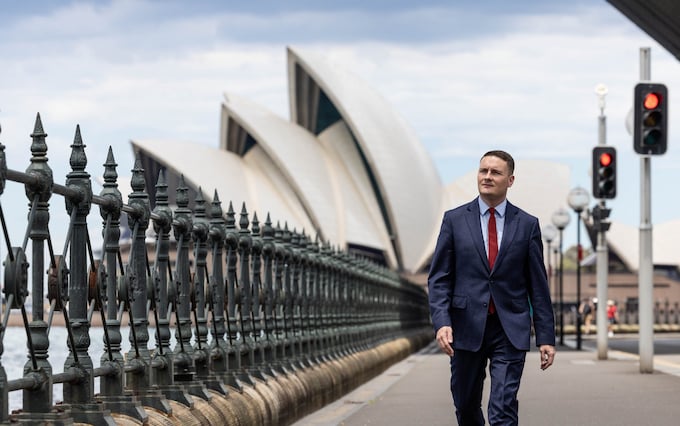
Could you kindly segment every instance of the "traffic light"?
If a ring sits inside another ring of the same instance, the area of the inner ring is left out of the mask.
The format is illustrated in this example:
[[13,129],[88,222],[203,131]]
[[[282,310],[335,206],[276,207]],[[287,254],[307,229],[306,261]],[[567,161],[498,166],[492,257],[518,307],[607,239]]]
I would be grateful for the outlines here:
[[592,193],[594,198],[601,199],[613,199],[616,195],[616,148],[609,146],[598,146],[593,148],[592,157]]
[[594,227],[598,232],[605,232],[609,230],[611,224],[608,219],[612,209],[604,207],[604,203],[601,207],[598,203],[592,210],[592,215],[593,219]]
[[658,83],[648,83],[645,82],[636,84],[634,92],[634,149],[636,153],[647,155],[656,155],[665,154],[667,147],[668,99],[666,86]]

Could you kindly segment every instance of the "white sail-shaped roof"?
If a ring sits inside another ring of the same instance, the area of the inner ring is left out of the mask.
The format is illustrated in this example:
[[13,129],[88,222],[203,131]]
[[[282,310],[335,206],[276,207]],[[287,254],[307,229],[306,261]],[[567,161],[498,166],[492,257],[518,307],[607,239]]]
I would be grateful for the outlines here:
[[354,137],[364,159],[367,171],[371,177],[376,195],[383,210],[383,217],[389,231],[402,268],[409,270],[416,269],[429,245],[431,229],[439,223],[442,206],[442,184],[432,161],[412,129],[385,99],[363,81],[319,55],[289,47],[288,54],[290,103],[292,120],[314,132],[318,121],[317,101],[325,95],[347,125]]
[[133,140],[132,145],[137,155],[152,159],[166,169],[168,174],[183,175],[187,184],[196,189],[201,187],[205,200],[211,201],[216,190],[226,212],[229,201],[233,202],[233,207],[238,214],[244,202],[249,214],[257,213],[260,223],[264,222],[267,214],[271,213],[271,218],[275,225],[279,220],[282,227],[286,222],[290,230],[314,229],[305,211],[286,179],[259,148],[253,149],[248,158],[242,158],[232,153],[204,145],[162,140]]
[[[268,163],[274,165],[304,210],[314,228],[323,239],[340,245],[355,244],[385,251],[389,259],[395,260],[384,224],[375,221],[379,209],[374,197],[365,195],[371,194],[369,182],[360,166],[361,162],[347,130],[342,126],[335,126],[322,133],[318,138],[297,124],[286,121],[263,108],[238,96],[230,94],[225,96],[222,112],[222,147],[240,152],[246,162],[252,155],[251,151],[261,152],[268,157]],[[245,145],[239,141],[245,132],[252,143],[246,150]],[[229,126],[240,127],[238,131]]]

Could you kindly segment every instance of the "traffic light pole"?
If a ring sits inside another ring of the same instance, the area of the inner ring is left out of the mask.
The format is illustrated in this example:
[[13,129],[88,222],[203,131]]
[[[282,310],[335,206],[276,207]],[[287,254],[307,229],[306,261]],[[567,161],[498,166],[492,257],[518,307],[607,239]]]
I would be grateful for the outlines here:
[[[600,218],[597,223],[598,231],[597,237],[596,256],[597,286],[596,292],[598,301],[598,306],[596,312],[597,336],[597,342],[598,360],[604,360],[608,359],[608,328],[607,309],[606,311],[608,296],[608,253],[605,227],[600,224],[605,219]],[[606,211],[605,201],[601,199],[598,213]]]
[[[603,219],[599,215],[600,211],[604,212],[606,208],[605,201],[600,199],[598,212],[597,225],[596,268],[597,273],[596,280],[596,292],[598,303],[596,311],[597,343],[598,359],[605,360],[608,358],[608,322],[606,309],[608,297],[608,253],[605,228],[600,225]],[[598,146],[606,146],[606,115],[604,114],[606,89],[599,87],[595,90],[599,97],[600,115],[598,118]],[[593,169],[593,174],[597,172]]]
[[[641,182],[640,189],[641,213],[639,235],[639,300],[639,339],[640,373],[653,373],[654,344],[653,301],[653,280],[651,204],[651,155],[641,155],[640,160],[640,172]],[[649,81],[651,77],[651,71],[650,48],[640,48],[640,81]]]

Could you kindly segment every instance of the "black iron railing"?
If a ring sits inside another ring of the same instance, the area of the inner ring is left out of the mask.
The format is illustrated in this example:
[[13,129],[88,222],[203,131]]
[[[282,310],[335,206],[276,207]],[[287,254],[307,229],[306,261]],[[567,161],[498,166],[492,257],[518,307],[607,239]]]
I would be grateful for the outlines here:
[[[8,252],[4,264],[3,291],[6,303],[0,326],[0,356],[5,335],[25,332],[28,356],[21,378],[10,379],[0,363],[0,422],[67,424],[75,422],[95,424],[287,424],[336,398],[426,343],[431,337],[425,291],[401,278],[397,273],[288,228],[272,222],[268,214],[263,223],[243,205],[237,214],[230,202],[225,214],[217,193],[207,202],[200,188],[190,210],[189,189],[181,178],[176,195],[176,206],[168,205],[168,188],[163,171],[155,184],[155,205],[152,211],[140,161],[134,166],[128,203],[124,203],[117,182],[117,166],[111,148],[104,164],[102,192],[94,195],[81,133],[77,127],[70,158],[71,170],[63,186],[55,182],[48,164],[46,136],[39,114],[32,135],[30,164],[24,173],[9,168],[3,147],[0,143],[0,196],[8,183],[23,184],[30,206],[22,245],[11,242],[0,203],[0,217]],[[62,313],[68,337],[65,344],[68,355],[62,368],[51,365],[49,335],[56,311]],[[70,219],[62,252],[54,252],[49,210],[64,204],[53,199],[62,196]],[[92,214],[95,206],[101,216],[102,247],[92,247],[87,218]],[[95,316],[103,326],[104,353],[93,354],[90,346],[90,330]],[[133,237],[130,244],[120,247],[120,216],[125,215]],[[23,407],[10,413],[8,393],[22,391]],[[20,312],[23,329],[7,326],[11,312]],[[121,329],[128,323],[130,350],[123,354]],[[53,385],[63,383],[63,402],[54,402]],[[33,300],[30,316],[24,304],[30,294]],[[47,312],[41,301],[45,294],[49,301]],[[95,369],[93,356],[101,357]]]

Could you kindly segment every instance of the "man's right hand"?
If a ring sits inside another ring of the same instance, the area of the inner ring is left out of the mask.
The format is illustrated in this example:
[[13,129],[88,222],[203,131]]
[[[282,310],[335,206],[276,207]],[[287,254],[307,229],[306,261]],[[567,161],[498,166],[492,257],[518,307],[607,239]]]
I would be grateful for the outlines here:
[[453,329],[449,326],[443,326],[437,330],[436,336],[436,340],[441,350],[451,357],[455,353],[452,347],[453,339]]

